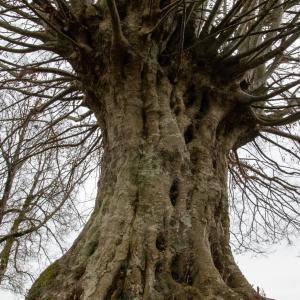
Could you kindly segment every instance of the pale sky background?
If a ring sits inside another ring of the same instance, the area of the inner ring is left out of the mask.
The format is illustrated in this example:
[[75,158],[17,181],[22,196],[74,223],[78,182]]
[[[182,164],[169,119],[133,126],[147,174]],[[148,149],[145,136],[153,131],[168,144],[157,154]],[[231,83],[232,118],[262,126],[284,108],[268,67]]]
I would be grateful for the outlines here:
[[[270,249],[271,253],[267,255],[254,257],[249,253],[237,256],[236,259],[242,271],[252,285],[261,287],[265,292],[268,297],[277,300],[300,300],[300,240],[293,246],[276,246],[277,250]],[[19,297],[17,298],[10,293],[6,292],[0,291],[0,300],[16,300],[14,299],[24,300],[24,297]]]

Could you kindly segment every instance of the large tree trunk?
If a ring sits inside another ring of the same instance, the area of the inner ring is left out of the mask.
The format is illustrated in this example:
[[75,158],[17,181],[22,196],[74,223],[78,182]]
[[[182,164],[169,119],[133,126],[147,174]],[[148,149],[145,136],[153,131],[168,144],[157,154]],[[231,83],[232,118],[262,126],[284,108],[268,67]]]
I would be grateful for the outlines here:
[[[224,101],[225,94],[220,94],[212,84],[193,72],[192,67],[174,83],[158,66],[152,53],[147,61],[129,56],[126,64],[112,64],[106,84],[102,82],[101,91],[96,88],[96,79],[90,80],[87,74],[86,93],[94,93],[90,98],[101,97],[106,109],[99,109],[97,100],[88,104],[96,116],[103,131],[104,151],[101,167],[101,178],[94,212],[84,229],[70,250],[43,273],[30,290],[27,300],[59,300],[142,299],[220,299],[259,299],[234,262],[229,243],[229,225],[227,183],[227,154],[245,131],[241,121],[234,118],[234,103],[229,97]],[[238,129],[233,128],[233,122],[238,122]]]

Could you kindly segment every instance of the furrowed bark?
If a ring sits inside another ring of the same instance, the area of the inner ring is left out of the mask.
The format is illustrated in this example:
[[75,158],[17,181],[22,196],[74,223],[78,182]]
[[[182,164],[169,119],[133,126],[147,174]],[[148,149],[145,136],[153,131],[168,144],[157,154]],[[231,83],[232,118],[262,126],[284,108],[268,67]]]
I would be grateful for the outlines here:
[[[246,215],[238,211],[240,206],[248,207],[255,226],[240,230],[248,242],[253,242],[252,234],[263,240],[264,233],[274,241],[286,237],[299,226],[293,204],[298,195],[292,175],[297,177],[297,172],[284,165],[289,161],[282,155],[280,163],[270,158],[254,140],[258,137],[298,159],[295,153],[277,142],[270,134],[299,141],[299,137],[291,132],[297,125],[281,130],[272,127],[295,124],[300,118],[298,92],[297,39],[300,35],[297,1],[267,0],[208,1],[204,0],[68,0],[0,1],[3,15],[1,37],[1,88],[3,99],[3,123],[19,124],[8,132],[2,150],[8,173],[0,206],[0,224],[16,217],[10,232],[0,239],[4,243],[0,265],[0,282],[9,267],[19,274],[17,259],[13,268],[10,257],[19,238],[25,239],[22,248],[36,241],[27,234],[35,233],[46,224],[70,197],[69,189],[65,192],[60,205],[35,227],[25,228],[31,221],[36,224],[34,206],[44,214],[43,207],[24,202],[30,208],[17,216],[9,204],[14,185],[15,174],[23,163],[34,161],[41,154],[62,149],[71,153],[70,161],[81,152],[80,163],[71,166],[70,177],[84,179],[96,150],[101,152],[101,175],[93,214],[80,235],[66,254],[47,269],[34,284],[27,296],[28,300],[165,299],[260,299],[235,264],[230,247],[227,185],[228,161],[230,157],[232,207],[242,224]],[[9,154],[21,139],[18,133],[23,124],[33,128],[34,141],[43,135],[41,142],[20,143],[20,157]],[[257,154],[247,151],[247,161],[237,155],[237,149],[251,142]],[[46,184],[54,173],[51,168],[42,167],[43,183],[56,189],[56,184]],[[55,169],[65,185],[58,154]],[[42,184],[38,184],[47,198],[52,200]],[[25,249],[16,252],[32,255]],[[85,180],[73,179],[78,185]],[[247,246],[242,235],[242,248]],[[13,199],[20,196],[16,189]],[[87,170],[78,176],[80,168]],[[91,140],[96,133],[102,136]]]
[[107,84],[103,84],[101,93],[91,84],[94,91],[94,100],[100,93],[105,110],[97,110],[96,102],[90,104],[102,128],[104,139],[104,151],[99,188],[94,212],[81,234],[67,253],[45,271],[35,283],[27,296],[27,300],[112,299],[259,299],[235,263],[229,245],[229,225],[227,187],[227,155],[244,130],[241,121],[236,131],[227,120],[229,115],[233,115],[235,107],[233,99],[224,100],[224,96],[191,70],[172,84],[155,59],[156,53],[153,47],[147,60],[133,54],[129,57],[130,63],[121,65],[117,59],[112,66]]
[[[260,299],[241,273],[234,261],[229,244],[229,225],[227,183],[227,157],[230,150],[255,135],[255,125],[248,110],[238,102],[239,94],[230,90],[229,84],[214,78],[197,66],[190,52],[181,56],[180,74],[176,73],[178,60],[161,55],[180,40],[180,20],[170,22],[166,19],[163,27],[159,32],[160,19],[156,17],[159,2],[150,2],[151,14],[147,5],[138,8],[144,12],[142,19],[137,18],[137,6],[122,7],[120,2],[108,1],[108,22],[104,19],[99,28],[104,32],[100,45],[98,39],[86,38],[92,48],[102,50],[85,52],[79,50],[67,58],[78,75],[78,83],[85,95],[85,103],[95,115],[102,131],[104,152],[101,167],[101,175],[94,212],[80,235],[66,254],[42,273],[29,292],[26,300],[41,300],[176,299],[225,299]],[[92,22],[90,28],[98,30]],[[155,28],[151,33],[148,28]]]

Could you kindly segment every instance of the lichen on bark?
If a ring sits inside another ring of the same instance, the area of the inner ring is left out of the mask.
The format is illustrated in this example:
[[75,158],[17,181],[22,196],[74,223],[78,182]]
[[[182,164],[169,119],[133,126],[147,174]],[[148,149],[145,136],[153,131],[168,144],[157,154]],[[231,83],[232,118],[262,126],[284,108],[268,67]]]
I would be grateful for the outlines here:
[[[236,93],[230,91],[232,87],[226,80],[211,76],[207,70],[203,71],[191,57],[189,53],[180,58],[180,73],[175,66],[177,60],[162,62],[161,52],[163,32],[157,37],[136,30],[138,21],[134,9],[126,33],[129,43],[120,32],[121,21],[116,15],[114,2],[108,6],[113,20],[112,28],[113,40],[105,40],[102,46],[110,55],[101,57],[103,70],[99,71],[99,65],[94,66],[99,58],[92,53],[85,53],[79,58],[70,61],[81,80],[81,89],[86,96],[85,103],[94,113],[103,134],[103,153],[99,189],[93,214],[80,235],[71,248],[59,261],[60,268],[53,273],[50,268],[34,285],[26,299],[33,300],[64,300],[79,299],[83,300],[134,299],[157,300],[161,299],[238,300],[251,300],[260,298],[243,276],[233,258],[229,244],[229,225],[227,183],[227,157],[229,152],[240,139],[255,129],[247,111],[236,113],[237,107]],[[102,22],[100,26],[108,30],[109,23]],[[172,32],[174,23],[164,30]],[[236,127],[232,122],[232,115],[236,116]]]
[[[184,104],[190,81],[186,78],[173,85],[165,75],[156,81],[157,76],[151,76],[147,74],[151,66],[147,66],[147,72],[141,68],[133,67],[128,70],[127,80],[123,78],[121,83],[114,81],[109,89],[107,109],[104,123],[110,125],[102,129],[105,135],[104,153],[101,174],[101,181],[95,210],[83,232],[69,251],[59,262],[63,267],[52,276],[41,276],[30,292],[28,299],[53,299],[70,300],[75,295],[80,299],[253,299],[257,296],[240,272],[233,259],[229,245],[229,224],[227,190],[227,154],[239,135],[233,131],[229,132],[218,127],[232,108],[230,98],[225,107],[223,100],[213,86],[204,86],[201,102],[205,109]],[[151,106],[147,106],[147,98],[150,93],[156,97],[157,104],[154,111]],[[181,104],[181,111],[176,114],[170,104],[177,97]],[[193,81],[201,80],[190,73]],[[193,102],[198,104],[201,100],[195,98]],[[136,64],[143,65],[137,58]]]

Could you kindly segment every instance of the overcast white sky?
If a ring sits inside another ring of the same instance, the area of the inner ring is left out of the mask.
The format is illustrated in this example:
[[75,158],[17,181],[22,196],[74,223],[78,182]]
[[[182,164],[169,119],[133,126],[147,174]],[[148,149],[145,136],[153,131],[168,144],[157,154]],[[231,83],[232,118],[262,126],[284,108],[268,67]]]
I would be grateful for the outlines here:
[[[253,257],[249,254],[240,255],[236,257],[238,263],[241,269],[251,284],[255,286],[260,286],[265,291],[267,296],[276,300],[300,300],[300,239],[294,247],[277,246],[277,251],[266,256]],[[0,300],[13,300],[17,299],[10,293],[0,291]],[[17,298],[23,300],[24,296]]]
[[263,289],[268,297],[277,300],[300,300],[300,239],[293,247],[287,246],[277,246],[277,251],[266,256],[253,257],[249,254],[236,256],[236,260],[242,271],[250,283]]

